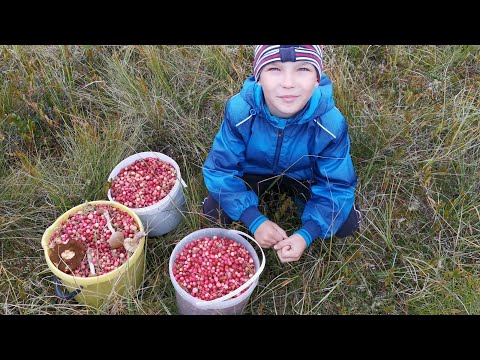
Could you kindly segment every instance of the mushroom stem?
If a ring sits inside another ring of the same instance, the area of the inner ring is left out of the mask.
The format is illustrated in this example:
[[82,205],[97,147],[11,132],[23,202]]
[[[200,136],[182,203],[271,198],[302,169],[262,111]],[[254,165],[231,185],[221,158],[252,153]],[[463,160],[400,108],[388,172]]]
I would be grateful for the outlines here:
[[94,275],[96,274],[94,265],[92,259],[93,259],[92,255],[92,251],[94,251],[89,247],[87,250],[87,258],[91,274]]
[[116,248],[121,246],[123,243],[124,237],[123,232],[119,231],[115,231],[111,223],[111,219],[107,210],[103,209],[103,213],[107,220],[107,225],[111,233],[111,235],[109,239],[109,243],[112,248]]
[[112,234],[116,231],[115,230],[112,225],[111,223],[111,219],[109,215],[109,212],[107,210],[103,210],[103,213],[107,220],[107,225]]

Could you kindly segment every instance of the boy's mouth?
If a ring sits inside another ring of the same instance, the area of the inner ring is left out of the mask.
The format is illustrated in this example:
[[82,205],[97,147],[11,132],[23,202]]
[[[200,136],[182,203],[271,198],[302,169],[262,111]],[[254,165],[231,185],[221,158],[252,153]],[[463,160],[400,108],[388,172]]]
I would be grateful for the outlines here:
[[296,100],[297,98],[297,96],[293,96],[287,95],[289,96],[279,96],[280,99],[286,102],[292,102]]

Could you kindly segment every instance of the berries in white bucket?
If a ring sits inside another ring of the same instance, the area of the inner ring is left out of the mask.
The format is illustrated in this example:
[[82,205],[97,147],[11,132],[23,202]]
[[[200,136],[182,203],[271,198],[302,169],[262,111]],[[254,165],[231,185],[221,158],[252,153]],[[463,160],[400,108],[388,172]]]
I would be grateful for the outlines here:
[[157,158],[149,157],[148,158],[140,159],[122,169],[112,181],[110,189],[112,199],[130,208],[144,208],[156,204],[169,194],[176,182],[177,176],[174,166]]
[[178,253],[173,264],[173,274],[177,283],[187,292],[193,297],[208,301],[216,299],[228,294],[238,288],[250,279],[256,272],[254,261],[248,250],[241,244],[231,239],[224,237],[212,236],[214,237],[203,237],[186,244],[180,253]]

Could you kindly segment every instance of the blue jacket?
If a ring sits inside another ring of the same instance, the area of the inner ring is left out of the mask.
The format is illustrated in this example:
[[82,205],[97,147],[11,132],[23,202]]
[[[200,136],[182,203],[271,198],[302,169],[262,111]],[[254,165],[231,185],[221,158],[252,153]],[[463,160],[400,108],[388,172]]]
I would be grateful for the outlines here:
[[235,95],[227,102],[221,127],[214,139],[212,147],[203,167],[203,174],[207,189],[231,218],[245,223],[253,234],[260,224],[268,220],[258,209],[258,198],[254,191],[250,190],[241,178],[244,173],[277,175],[284,174],[299,180],[311,179],[311,198],[306,204],[302,217],[302,227],[296,232],[303,236],[309,246],[312,241],[318,237],[326,238],[336,233],[346,220],[353,206],[355,188],[357,181],[350,155],[350,143],[347,124],[339,110],[334,106],[332,81],[322,73],[321,81],[303,110],[291,119],[283,119],[271,115],[265,103],[261,86],[256,83],[253,76],[246,79],[240,93]]

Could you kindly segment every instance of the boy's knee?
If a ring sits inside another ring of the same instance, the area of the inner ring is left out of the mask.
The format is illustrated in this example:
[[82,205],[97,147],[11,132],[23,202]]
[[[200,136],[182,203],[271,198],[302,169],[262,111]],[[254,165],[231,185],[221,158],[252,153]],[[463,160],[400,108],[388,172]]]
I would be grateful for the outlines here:
[[212,222],[217,224],[226,225],[231,224],[233,221],[223,210],[218,203],[213,197],[210,193],[204,200],[202,204],[202,211],[206,218]]
[[347,219],[340,229],[339,229],[335,235],[336,236],[340,238],[346,237],[352,235],[357,231],[359,230],[361,219],[361,214],[355,204],[354,204]]
[[205,216],[208,212],[208,210],[206,210],[206,205],[208,198],[207,196],[202,202],[202,212]]
[[202,210],[204,215],[212,215],[216,213],[220,210],[220,207],[218,203],[213,197],[210,193],[209,193],[207,197],[204,200],[202,204]]

